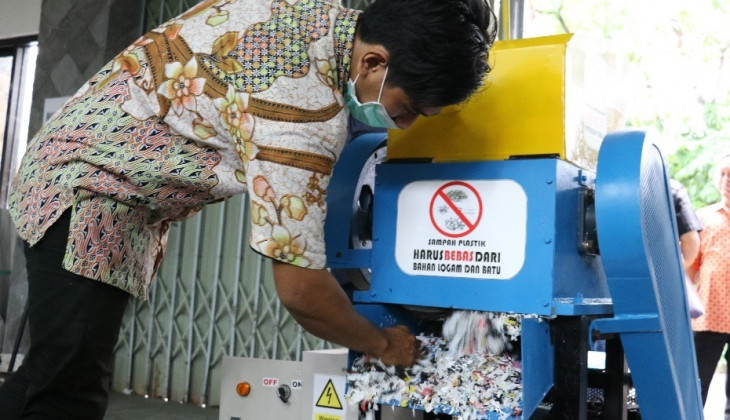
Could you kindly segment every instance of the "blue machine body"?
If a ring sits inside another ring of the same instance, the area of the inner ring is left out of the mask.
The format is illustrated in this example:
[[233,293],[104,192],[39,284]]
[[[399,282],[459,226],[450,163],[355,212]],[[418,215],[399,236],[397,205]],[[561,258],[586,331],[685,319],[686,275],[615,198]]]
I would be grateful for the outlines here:
[[351,234],[354,214],[353,205],[353,198],[356,197],[358,181],[364,166],[371,154],[386,141],[387,133],[370,133],[358,137],[348,143],[342,152],[334,170],[327,196],[328,211],[325,225],[327,261],[330,268],[352,268],[363,269],[371,267],[371,249],[360,249],[352,247]]
[[666,417],[689,420],[702,419],[703,413],[692,333],[683,279],[684,271],[681,261],[674,208],[667,171],[659,149],[645,139],[645,132],[620,132],[608,136],[601,147],[597,171],[600,176],[596,181],[596,219],[601,247],[601,256],[614,305],[614,318],[594,320],[592,326],[595,331],[619,333],[637,392],[643,419],[658,419]]
[[[362,136],[345,149],[331,182],[326,232],[328,263],[333,268],[370,268],[370,288],[353,294],[357,310],[378,326],[407,324],[417,333],[418,326],[402,308],[425,307],[536,314],[546,317],[596,315],[590,329],[595,333],[618,333],[629,364],[643,418],[648,420],[666,417],[689,420],[702,419],[702,405],[678,247],[675,216],[664,162],[656,147],[645,140],[644,132],[612,133],[603,140],[596,175],[556,158],[448,163],[383,162],[376,167],[372,249],[353,249],[350,242],[353,188],[361,167],[374,147],[382,143],[383,135]],[[522,331],[523,417],[528,419],[554,383],[553,357],[560,350],[551,340],[549,323],[525,318]],[[595,224],[601,256],[579,251],[587,216],[580,197],[586,190],[595,191]],[[496,413],[486,418],[500,418]]]
[[[599,258],[578,253],[578,198],[583,184],[592,182],[592,175],[562,160],[550,158],[435,164],[378,164],[373,226],[372,273],[370,290],[355,294],[355,301],[415,305],[446,308],[525,313],[545,315],[611,313],[610,300]],[[438,211],[445,204],[430,203],[442,187],[455,181],[466,186],[462,190],[480,198],[482,216],[472,232],[456,237],[441,232],[429,213]],[[510,247],[501,245],[511,239]]]

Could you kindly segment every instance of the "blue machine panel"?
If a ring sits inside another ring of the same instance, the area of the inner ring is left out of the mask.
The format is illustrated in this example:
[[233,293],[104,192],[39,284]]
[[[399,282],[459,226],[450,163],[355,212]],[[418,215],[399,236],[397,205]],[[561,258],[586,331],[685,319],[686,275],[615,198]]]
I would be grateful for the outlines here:
[[352,246],[352,234],[354,219],[356,215],[353,201],[361,191],[356,191],[361,173],[368,159],[372,153],[386,142],[386,133],[370,133],[358,137],[349,143],[342,152],[339,160],[334,169],[327,196],[328,211],[325,226],[327,261],[328,267],[337,269],[342,268],[369,268],[371,260],[371,254],[370,249],[357,249]]
[[678,246],[676,220],[666,167],[658,148],[646,139],[644,132],[617,132],[607,136],[602,145],[598,163],[599,178],[596,183],[596,217],[602,256],[608,282],[614,301],[615,316],[594,321],[593,329],[603,332],[619,332],[631,372],[643,418],[648,419],[671,418],[691,420],[702,419],[703,409],[699,388],[696,361],[683,278],[684,274]]
[[426,164],[379,164],[376,169],[376,190],[373,225],[372,273],[370,291],[355,293],[354,301],[550,315],[559,314],[610,313],[609,296],[598,258],[578,253],[579,192],[593,177],[563,160],[547,158],[500,161]]

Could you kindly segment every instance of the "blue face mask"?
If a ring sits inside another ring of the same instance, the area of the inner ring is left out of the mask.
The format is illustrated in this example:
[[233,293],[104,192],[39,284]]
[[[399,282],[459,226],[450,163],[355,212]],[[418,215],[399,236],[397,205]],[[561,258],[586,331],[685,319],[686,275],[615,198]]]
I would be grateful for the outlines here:
[[377,102],[360,103],[355,92],[355,84],[359,77],[359,73],[354,80],[349,80],[348,83],[346,97],[346,106],[354,118],[372,127],[385,128],[399,128],[388,114],[385,108],[380,102],[387,73],[388,68],[386,67]]

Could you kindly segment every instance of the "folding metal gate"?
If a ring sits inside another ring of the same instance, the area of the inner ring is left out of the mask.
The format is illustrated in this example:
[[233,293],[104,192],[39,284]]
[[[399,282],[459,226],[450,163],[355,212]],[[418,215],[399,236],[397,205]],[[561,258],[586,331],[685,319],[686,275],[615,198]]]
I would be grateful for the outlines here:
[[128,307],[116,351],[113,389],[177,401],[188,401],[203,405],[217,405],[219,401],[219,388],[222,358],[226,355],[300,361],[302,351],[333,347],[329,343],[304,332],[280,304],[275,292],[269,261],[252,251],[248,245],[248,214],[245,196],[237,196],[225,202],[209,206],[189,221],[174,224],[169,237],[168,250],[156,281],[151,289],[149,301],[134,299]]

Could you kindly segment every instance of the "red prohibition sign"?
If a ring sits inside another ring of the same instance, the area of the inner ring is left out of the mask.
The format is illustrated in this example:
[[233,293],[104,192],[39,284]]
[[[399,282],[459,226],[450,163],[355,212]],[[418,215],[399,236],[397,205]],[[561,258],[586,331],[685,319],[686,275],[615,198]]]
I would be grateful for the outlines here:
[[[466,182],[458,181],[453,181],[445,184],[438,189],[432,198],[430,205],[430,218],[433,225],[440,233],[448,237],[455,238],[462,237],[474,231],[481,220],[483,207],[480,195],[475,188]],[[454,186],[460,186],[465,188],[473,193],[476,199],[478,208],[476,217],[472,220],[458,207],[454,199],[448,195],[447,189]],[[448,207],[447,211],[450,210],[456,217],[449,220],[459,226],[452,230],[463,229],[465,230],[457,232],[454,231],[450,232],[443,227],[438,223],[434,214],[437,211],[435,207],[437,198],[443,200]]]

